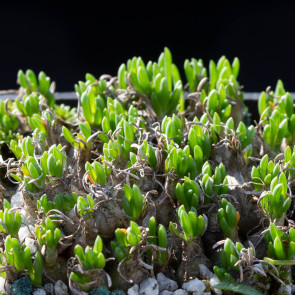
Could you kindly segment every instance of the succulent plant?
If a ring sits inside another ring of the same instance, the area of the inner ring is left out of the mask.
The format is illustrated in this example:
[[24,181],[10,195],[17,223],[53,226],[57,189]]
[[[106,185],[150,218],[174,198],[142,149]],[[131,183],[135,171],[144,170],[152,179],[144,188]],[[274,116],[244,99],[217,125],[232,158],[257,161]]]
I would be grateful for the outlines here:
[[180,238],[188,242],[189,243],[193,241],[195,239],[201,237],[201,236],[204,232],[205,231],[207,226],[207,222],[206,217],[202,216],[203,215],[198,216],[196,209],[193,208],[187,213],[183,204],[177,210],[177,215],[182,231],[180,233],[172,222],[170,222],[169,227],[170,232]]
[[42,70],[39,74],[37,79],[35,74],[32,70],[28,69],[25,73],[21,70],[20,69],[17,75],[17,81],[20,86],[24,89],[27,95],[29,95],[33,93],[40,94],[47,100],[47,104],[52,107],[55,103],[55,99],[53,93],[50,88],[51,84],[51,80]]
[[146,202],[144,197],[141,193],[140,189],[135,185],[134,184],[132,188],[128,185],[126,183],[124,186],[124,192],[125,194],[122,201],[122,205],[124,210],[127,215],[131,217],[136,219],[140,217],[143,213],[145,208],[145,204]]
[[280,169],[279,164],[274,165],[273,161],[268,161],[269,158],[267,154],[262,157],[262,158],[258,167],[253,166],[251,173],[252,181],[254,182],[254,186],[255,190],[260,190],[264,187],[265,188],[269,187],[272,180],[280,173]]
[[16,213],[11,212],[11,204],[5,199],[4,198],[3,209],[5,210],[0,210],[0,216],[1,222],[0,229],[3,233],[11,235],[13,237],[18,237],[18,232],[21,226],[21,221],[22,223],[21,217],[19,212],[14,212]]
[[37,251],[35,255],[35,261],[34,263],[31,256],[31,252],[30,248],[20,244],[20,242],[15,238],[10,237],[12,236],[7,236],[5,240],[5,251],[4,253],[6,260],[7,265],[14,266],[18,272],[23,272],[21,271],[28,270],[30,279],[34,285],[38,286],[42,286],[42,281],[43,263],[42,258],[40,252]]
[[128,60],[127,65],[123,64],[120,67],[118,72],[119,88],[126,89],[128,85],[128,76],[131,83],[138,93],[148,96],[155,112],[161,118],[172,113],[181,101],[182,89],[182,84],[179,72],[177,68],[172,62],[172,56],[169,49],[165,48],[163,53],[159,57],[158,63],[149,61],[146,66],[140,57],[135,57],[131,60]]
[[[282,284],[290,285],[292,281],[290,269],[294,263],[295,249],[294,231],[292,227],[295,159],[294,160],[295,122],[293,99],[279,80],[274,91],[267,89],[259,99],[260,122],[255,126],[251,125],[244,105],[242,88],[238,80],[240,64],[236,57],[231,63],[224,55],[216,62],[211,60],[207,68],[202,59],[191,58],[184,61],[185,82],[181,77],[168,48],[164,48],[157,61],[145,63],[141,57],[135,57],[120,66],[117,76],[103,75],[99,79],[89,73],[74,86],[79,100],[78,108],[55,104],[54,85],[42,71],[38,77],[30,70],[18,73],[19,95],[15,101],[0,101],[0,194],[1,198],[0,225],[3,241],[0,246],[2,276],[15,287],[14,280],[24,275],[30,278],[33,286],[42,286],[42,275],[67,283],[72,294],[108,292],[111,281],[125,291],[130,287],[157,273],[174,274],[179,282],[200,276],[200,263],[211,268],[218,252],[221,260],[213,268],[215,274],[223,283],[223,289],[246,292],[242,281],[267,294],[266,286],[270,285],[274,294]],[[256,257],[255,247],[251,243],[253,226],[256,236],[264,236],[267,246],[264,253],[259,253],[263,260]],[[250,246],[246,249],[238,240],[246,237]],[[21,282],[28,290],[32,290],[31,283]],[[13,182],[13,187],[7,184],[6,176]],[[108,260],[113,260],[112,264],[105,269]],[[222,252],[216,248],[223,244]],[[69,258],[70,248],[74,257]]]
[[185,209],[188,210],[193,207],[197,208],[199,204],[200,192],[200,188],[197,182],[188,178],[189,177],[184,177],[184,182],[183,184],[179,183],[177,183],[175,190],[175,194],[179,202],[184,205]]
[[44,245],[46,247],[45,250],[45,261],[46,265],[50,268],[56,266],[57,262],[57,246],[60,240],[61,236],[61,231],[60,229],[55,227],[54,222],[51,221],[50,217],[47,217],[45,221],[41,226],[37,225],[36,228],[36,236],[41,247]]
[[81,245],[76,245],[74,249],[75,256],[76,256],[79,262],[80,267],[76,267],[70,274],[70,279],[78,284],[83,291],[88,291],[94,287],[91,283],[93,279],[93,274],[98,271],[100,274],[101,272],[105,273],[103,270],[105,266],[106,262],[105,256],[102,252],[103,248],[103,242],[100,236],[97,236],[92,249],[87,245],[84,251]]
[[289,208],[291,204],[291,200],[287,194],[287,182],[285,174],[281,172],[280,176],[275,177],[271,182],[270,187],[270,191],[266,191],[262,193],[260,200],[262,208],[272,222],[274,222],[278,225],[283,225],[285,219],[286,213]]
[[222,230],[226,237],[231,239],[232,240],[236,240],[237,238],[237,232],[238,230],[237,225],[239,221],[240,215],[239,217],[239,212],[235,209],[233,205],[224,198],[222,198],[221,204],[221,208],[218,210],[217,214],[217,218],[220,226]]
[[285,233],[277,228],[277,227],[274,223],[270,223],[269,229],[264,236],[267,244],[267,253],[269,258],[272,258],[278,260],[292,260],[295,254],[295,233],[294,228],[290,228],[289,232]]

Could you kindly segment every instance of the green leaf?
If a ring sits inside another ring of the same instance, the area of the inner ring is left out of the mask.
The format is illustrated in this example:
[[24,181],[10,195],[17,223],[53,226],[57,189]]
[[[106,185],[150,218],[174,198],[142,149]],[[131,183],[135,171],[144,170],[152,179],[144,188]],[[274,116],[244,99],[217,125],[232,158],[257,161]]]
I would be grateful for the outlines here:
[[[158,228],[158,237],[159,241],[158,242],[158,246],[163,248],[167,248],[168,244],[167,233],[165,228],[161,223]],[[161,251],[159,259],[161,264],[165,263],[166,255],[166,251]]]
[[116,247],[115,250],[115,255],[119,260],[120,261],[126,257],[127,255],[125,251],[121,248],[120,247]]
[[127,233],[127,240],[128,244],[130,244],[132,246],[136,246],[138,243],[137,237],[130,231]]
[[290,266],[295,265],[295,260],[278,260],[272,259],[268,257],[264,257],[264,260],[274,265]]
[[196,236],[199,236],[203,234],[206,228],[205,229],[206,223],[204,217],[201,215],[197,217],[198,223],[198,227],[196,231]]
[[158,243],[159,247],[167,248],[168,244],[167,235],[167,233],[165,228],[161,223],[158,228],[158,235],[159,241]]
[[194,92],[195,89],[194,84],[194,75],[193,70],[188,59],[186,59],[184,63],[184,69],[187,81],[188,81],[189,87],[190,92]]
[[226,213],[227,221],[230,227],[233,228],[236,226],[237,222],[237,215],[236,210],[232,204],[228,202],[227,201],[226,209]]
[[166,77],[164,77],[161,79],[160,86],[160,93],[158,93],[159,99],[160,100],[159,102],[163,111],[168,107],[169,99],[170,96],[169,85],[168,81]]
[[209,94],[207,103],[207,107],[209,112],[212,117],[217,108],[217,105],[218,95],[215,89],[213,89]]
[[124,192],[127,199],[129,201],[131,200],[133,193],[132,189],[129,185],[125,184],[124,185]]
[[230,104],[220,113],[222,113],[221,118],[223,122],[226,120],[227,120],[231,113],[232,107],[232,105]]
[[47,135],[47,130],[45,126],[44,127],[43,122],[40,117],[41,116],[37,116],[36,113],[33,117],[29,117],[28,121],[30,126],[32,129],[36,129],[36,128],[40,130],[40,131],[46,135]]
[[[55,170],[57,170],[56,159],[55,159],[53,154],[50,154],[47,161],[47,168],[49,172],[50,175],[52,176],[56,176],[58,171]],[[36,178],[35,176],[34,178]]]
[[239,59],[236,57],[235,57],[232,64],[232,73],[235,79],[237,79],[239,73],[240,65]]
[[32,177],[33,178],[38,178],[41,174],[41,170],[39,166],[37,165],[39,164],[33,163],[29,165],[29,170],[30,174]]
[[261,179],[264,180],[264,178],[265,178],[267,174],[268,160],[268,156],[266,153],[265,157],[264,155],[260,162],[260,165],[259,166]]
[[131,72],[130,75],[130,80],[133,85],[138,92],[144,94],[145,92],[145,91],[142,87],[138,80],[137,74],[135,72]]
[[38,76],[39,86],[39,92],[45,95],[46,95],[49,90],[50,86],[50,78],[46,76],[46,74],[42,71],[41,72],[40,71]]
[[134,213],[136,213],[134,217],[137,218],[139,217],[142,211],[143,206],[144,202],[144,198],[142,194],[141,193],[140,189],[135,185],[134,184],[132,190],[133,190],[134,208]]
[[144,91],[145,95],[146,94],[150,91],[150,83],[146,69],[145,69],[141,67],[138,70],[137,74],[137,78],[141,87]]
[[28,85],[24,72],[21,70],[19,70],[17,76],[17,81],[20,85],[22,87],[25,89],[29,88],[28,87]]
[[20,213],[18,212],[16,212],[14,218],[13,226],[13,230],[12,234],[16,236],[17,234],[18,236],[18,232],[21,226],[21,222],[22,222]]
[[282,138],[286,136],[288,133],[288,120],[286,117],[284,120],[280,122],[279,127],[278,133],[277,137],[278,135],[278,140],[282,140]]
[[81,97],[81,104],[83,112],[83,114],[85,118],[85,120],[91,124],[95,123],[94,122],[94,118],[91,111],[90,102],[89,97],[87,92],[84,92]]
[[101,164],[101,163],[95,161],[93,164],[94,170],[97,177],[96,181],[98,184],[105,185],[106,183],[106,179],[104,169],[102,165]]
[[127,246],[126,233],[126,231],[127,230],[118,228],[117,230],[116,228],[115,235],[115,236],[118,242],[121,246]]
[[170,50],[166,47],[164,49],[164,72],[167,79],[168,84],[168,88],[170,92],[172,89],[172,77],[171,73],[172,57]]
[[276,237],[274,241],[274,248],[276,257],[280,260],[286,260],[286,253],[285,253],[283,244],[280,238],[278,237]]
[[40,286],[42,286],[42,280],[43,266],[43,262],[42,257],[39,251],[38,250],[35,256],[35,261],[34,265],[35,269],[35,273],[33,278],[32,281],[35,285]]
[[221,122],[220,118],[218,114],[218,113],[215,112],[213,116],[213,121],[214,129],[219,135],[221,131],[221,125],[220,127]]
[[286,93],[281,99],[284,101],[285,107],[285,111],[289,118],[291,118],[292,114],[294,113],[293,100],[292,95],[291,97],[290,93]]
[[[141,239],[141,232],[137,223],[133,221],[130,221],[130,227],[129,227],[133,234],[135,234],[136,238],[137,236],[137,239],[138,243]],[[129,230],[128,228],[127,231]]]
[[210,82],[210,89],[214,89],[218,78],[218,75],[215,62],[212,60],[210,60],[209,66]]
[[267,100],[266,97],[266,93],[264,92],[263,91],[260,95],[259,99],[258,100],[258,107],[259,115],[261,116],[262,114],[268,106]]
[[27,79],[30,83],[31,92],[33,92],[37,91],[37,86],[38,84],[36,76],[32,70],[28,69],[26,72],[26,77]]
[[196,212],[190,211],[188,214],[189,220],[192,228],[192,232],[193,232],[192,236],[195,237],[198,235],[198,219],[196,214],[194,213]]
[[245,295],[262,295],[262,293],[256,289],[248,285],[240,283],[234,282],[225,281],[213,286],[213,288],[230,291],[237,293],[238,293]]
[[180,223],[182,227],[184,232],[186,233],[191,237],[193,237],[193,229],[191,224],[190,221],[188,214],[186,213],[184,207],[182,211],[181,209],[180,216]]
[[82,265],[82,261],[85,261],[86,259],[86,257],[84,253],[83,249],[80,245],[76,245],[74,249],[74,252],[75,254],[79,259]]
[[86,140],[91,136],[91,128],[88,122],[84,122],[86,123],[79,123],[79,126],[82,133]]
[[148,225],[149,231],[148,236],[150,236],[150,238],[148,238],[148,241],[150,244],[157,245],[156,230],[156,223],[155,218],[153,215],[149,220]]
[[234,130],[234,121],[232,117],[231,117],[227,120],[226,125],[229,129]]
[[247,130],[245,124],[241,121],[238,126],[236,130],[237,134],[241,137],[239,137],[242,143],[245,139],[247,134]]
[[65,139],[71,144],[73,144],[74,141],[75,143],[75,140],[70,131],[67,127],[63,126],[62,128],[62,132]]
[[105,267],[106,261],[104,256],[103,253],[99,253],[99,254],[96,259],[96,263],[95,267],[100,268],[98,269],[103,269]]
[[277,204],[281,198],[282,191],[283,187],[282,184],[280,184],[276,185],[276,186],[272,192],[273,198]]
[[292,226],[289,231],[290,240],[294,242],[295,242],[295,230]]
[[127,87],[126,80],[126,66],[127,65],[123,64],[119,67],[118,74],[119,88],[124,89],[128,88]]
[[10,173],[10,176],[14,178],[16,181],[21,182],[24,180],[17,175],[13,173]]

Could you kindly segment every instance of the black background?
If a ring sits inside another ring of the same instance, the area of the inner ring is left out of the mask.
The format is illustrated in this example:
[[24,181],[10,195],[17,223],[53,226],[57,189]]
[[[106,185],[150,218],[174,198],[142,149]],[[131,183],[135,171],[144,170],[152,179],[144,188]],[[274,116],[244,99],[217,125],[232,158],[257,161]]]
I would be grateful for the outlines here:
[[[57,84],[57,91],[72,91],[74,83],[83,79],[86,71],[98,76],[107,73],[115,76],[119,65],[134,56],[141,56],[144,61],[157,60],[165,45],[171,50],[174,62],[183,73],[183,63],[186,58],[202,58],[207,65],[210,59],[217,60],[221,55],[225,55],[231,60],[236,56],[240,57],[241,67],[239,82],[245,86],[244,91],[261,91],[270,85],[274,87],[278,78],[282,79],[287,90],[295,91],[295,28],[294,24],[295,9],[293,4],[277,3],[264,5],[257,0],[256,3],[231,1],[227,2],[221,1],[217,4],[208,1],[206,6],[196,1],[194,7],[180,2],[174,3],[173,12],[162,13],[157,7],[148,10],[141,8],[136,11],[123,8],[120,14],[113,12],[117,2],[112,2],[106,7],[99,2],[95,4],[84,2],[64,4],[44,1],[37,4],[26,3],[9,5],[0,4],[0,89],[17,88],[16,75],[18,70],[30,68],[37,72],[44,70]],[[143,6],[147,8],[147,2],[140,2]]]

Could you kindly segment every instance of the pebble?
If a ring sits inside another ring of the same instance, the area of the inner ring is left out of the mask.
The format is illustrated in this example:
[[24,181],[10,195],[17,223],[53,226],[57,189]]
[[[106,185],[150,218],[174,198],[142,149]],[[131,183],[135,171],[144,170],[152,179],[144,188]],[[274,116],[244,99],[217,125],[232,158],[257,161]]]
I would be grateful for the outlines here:
[[147,279],[140,283],[140,287],[139,294],[142,295],[158,295],[159,293],[159,288],[157,280],[153,278],[147,278]]
[[158,273],[157,276],[157,281],[159,286],[159,290],[160,292],[164,290],[169,291],[174,291],[178,288],[178,284],[175,281],[168,278],[162,273]]
[[22,244],[26,238],[30,236],[30,232],[27,226],[22,226],[24,227],[20,227],[18,234],[19,238],[19,240]]
[[284,286],[281,286],[278,291],[278,294],[282,294],[291,295],[292,293],[292,286],[288,285]]
[[222,295],[222,290],[214,288],[212,287],[214,286],[220,283],[220,282],[219,278],[215,275],[210,279],[209,283],[210,281],[210,287],[213,292],[217,295]]
[[191,294],[196,295],[205,295],[203,294],[207,295],[206,294],[208,295],[208,294],[209,293],[209,295],[210,295],[211,295],[211,292],[203,292],[199,293],[201,292],[194,292]]
[[[7,283],[7,281],[5,285],[5,278],[1,277],[0,278],[0,292],[5,293],[3,294],[7,294],[7,292],[9,292],[8,294],[10,294],[10,284]],[[5,289],[6,286],[6,291]]]
[[203,293],[206,288],[205,284],[200,280],[196,278],[196,279],[191,280],[187,282],[183,283],[182,288],[189,292],[194,292],[194,295],[199,295],[203,294]]
[[54,293],[54,287],[52,283],[47,283],[44,285],[44,289],[45,289],[47,293],[52,294]]
[[68,289],[65,283],[64,283],[60,280],[59,280],[55,283],[54,287],[55,295],[68,295]]
[[188,295],[188,292],[186,290],[180,289],[178,289],[171,294],[176,295]]
[[127,294],[130,295],[138,295],[139,293],[139,286],[140,285],[136,284],[134,285],[130,288],[128,289]]
[[27,237],[25,239],[25,245],[30,248],[31,252],[31,255],[33,255],[37,252],[37,248],[35,244],[35,240],[31,238]]
[[32,294],[35,295],[46,295],[46,291],[43,289],[39,288],[35,290],[35,292],[34,290]]
[[285,289],[286,293],[286,294],[291,295],[292,293],[292,286],[290,285],[286,285]]
[[[19,212],[21,216],[22,222],[24,224],[26,224],[32,226],[34,233],[35,227],[35,220],[27,211],[27,210],[22,209],[18,209]],[[23,208],[23,200],[22,193],[23,192],[19,191],[12,196],[10,204],[11,204],[12,208]]]
[[173,292],[166,290],[164,290],[160,292],[159,295],[173,295]]
[[199,264],[200,274],[201,279],[204,280],[209,280],[214,276],[213,272],[212,272],[203,264]]
[[12,208],[20,207],[23,207],[23,205],[22,192],[20,191],[16,192],[11,198],[11,203],[10,201]]

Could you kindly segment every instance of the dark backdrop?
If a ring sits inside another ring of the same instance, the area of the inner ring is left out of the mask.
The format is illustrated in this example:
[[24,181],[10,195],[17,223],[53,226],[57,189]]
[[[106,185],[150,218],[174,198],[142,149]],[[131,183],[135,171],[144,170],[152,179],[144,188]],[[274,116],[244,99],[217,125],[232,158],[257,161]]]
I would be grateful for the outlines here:
[[57,84],[57,91],[72,91],[74,83],[83,79],[86,71],[98,76],[105,73],[116,75],[118,67],[130,57],[141,56],[145,61],[157,59],[164,46],[168,46],[172,53],[174,61],[182,72],[184,59],[193,57],[202,58],[207,65],[210,59],[217,60],[222,54],[231,59],[238,55],[241,62],[240,82],[245,86],[245,91],[262,91],[269,85],[274,86],[277,79],[282,79],[288,91],[295,91],[295,46],[294,5],[279,2],[272,6],[270,4],[258,6],[258,0],[254,4],[244,1],[240,3],[236,1],[228,2],[220,1],[218,5],[208,1],[207,7],[196,4],[196,9],[188,5],[182,7],[179,1],[173,12],[162,14],[155,8],[144,14],[122,9],[121,16],[112,14],[116,2],[112,2],[106,9],[97,1],[97,6],[81,1],[78,5],[70,4],[61,6],[60,3],[42,1],[42,3],[31,5],[27,3],[8,5],[0,4],[0,89],[16,88],[16,76],[18,69],[30,68],[36,71],[44,70]]

